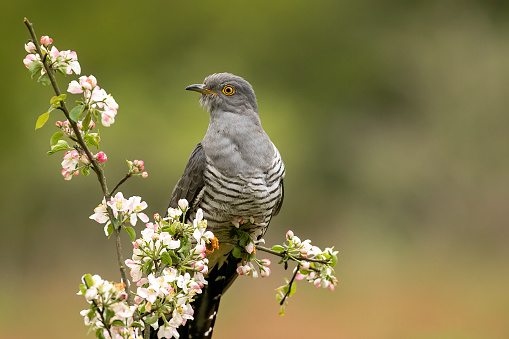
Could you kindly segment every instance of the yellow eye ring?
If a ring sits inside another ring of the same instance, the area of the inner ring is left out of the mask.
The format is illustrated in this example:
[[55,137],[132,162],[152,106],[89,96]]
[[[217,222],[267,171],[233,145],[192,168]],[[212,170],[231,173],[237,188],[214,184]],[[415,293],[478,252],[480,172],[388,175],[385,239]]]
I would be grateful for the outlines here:
[[222,92],[225,95],[230,96],[234,94],[235,92],[235,91],[234,87],[230,85],[227,85],[223,87]]

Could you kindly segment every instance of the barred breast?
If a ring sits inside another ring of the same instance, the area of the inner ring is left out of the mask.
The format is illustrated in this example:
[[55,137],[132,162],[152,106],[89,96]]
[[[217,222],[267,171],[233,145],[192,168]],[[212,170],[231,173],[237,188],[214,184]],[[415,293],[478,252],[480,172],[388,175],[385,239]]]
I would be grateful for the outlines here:
[[208,226],[218,239],[227,239],[231,237],[232,223],[233,218],[240,217],[247,221],[254,220],[255,235],[259,238],[264,234],[276,207],[283,194],[281,182],[285,174],[285,168],[278,150],[274,147],[275,155],[270,166],[265,170],[249,174],[249,176],[239,174],[235,176],[227,176],[214,166],[208,157],[206,164],[204,175],[205,186],[201,193],[199,207],[204,211],[204,217],[208,222]]

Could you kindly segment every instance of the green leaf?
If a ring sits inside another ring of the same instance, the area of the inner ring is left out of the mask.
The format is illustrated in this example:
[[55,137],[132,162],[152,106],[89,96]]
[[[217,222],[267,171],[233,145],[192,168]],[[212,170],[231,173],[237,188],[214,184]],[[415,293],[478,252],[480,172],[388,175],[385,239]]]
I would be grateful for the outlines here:
[[293,295],[296,291],[297,287],[297,284],[294,282],[296,281],[294,281],[291,286],[290,293],[289,292],[289,297]]
[[95,333],[96,337],[100,339],[105,339],[105,337],[103,333],[104,329],[102,328],[98,328]]
[[114,320],[111,324],[111,326],[120,326],[125,327],[125,326],[124,322],[118,319]]
[[284,252],[284,250],[285,250],[283,246],[279,245],[274,245],[272,248],[272,250],[279,252]]
[[77,105],[70,111],[69,116],[73,121],[77,122],[79,117],[82,112],[83,106],[81,105]]
[[46,86],[52,83],[51,82],[51,81],[48,75],[48,74],[44,73],[46,74],[42,74],[38,79],[38,83],[39,81],[42,85]]
[[143,319],[145,324],[150,324],[148,325],[155,323],[157,321],[158,317],[156,316],[149,316],[151,317],[147,317]]
[[338,260],[337,255],[333,254],[332,255],[332,259],[331,257],[332,262],[331,262],[330,266],[333,267],[336,265]]
[[232,255],[236,258],[242,258],[244,254],[245,253],[243,248],[237,245],[235,245],[232,251]]
[[50,104],[54,105],[58,105],[60,102],[61,101],[65,100],[66,96],[66,94],[61,94],[58,96],[53,96],[50,100]]
[[83,279],[88,287],[89,289],[92,285],[93,287],[93,282],[91,274],[85,274],[83,277]]
[[33,78],[35,74],[39,73],[42,69],[42,63],[39,61],[33,61],[29,66],[28,68],[31,74],[32,79]]
[[66,150],[70,150],[71,148],[65,140],[58,140],[56,144],[52,146],[51,147],[50,151],[47,152],[47,155],[51,155],[57,152]]
[[142,270],[146,273],[151,269],[153,262],[151,259],[147,259],[142,266]]
[[142,323],[136,322],[134,322],[130,325],[133,327],[144,327],[140,324]]
[[108,240],[109,238],[113,232],[113,227],[112,223],[109,223],[107,227],[106,231],[108,235]]
[[88,147],[89,146],[95,146],[98,150],[99,146],[99,138],[98,133],[89,133],[84,136],[84,140]]
[[60,139],[64,134],[61,132],[55,132],[52,136],[50,140],[50,146],[54,146]]
[[124,227],[127,232],[129,235],[131,239],[131,242],[134,242],[136,239],[136,233],[133,227]]
[[285,305],[281,306],[280,312],[278,313],[280,316],[284,316],[285,314],[285,306],[283,306]]
[[85,295],[87,289],[85,284],[79,284],[79,289],[83,296],[84,295]]
[[238,233],[239,235],[239,240],[238,242],[240,246],[247,246],[247,245],[250,240],[250,236],[248,232],[239,231]]
[[47,112],[42,114],[38,117],[35,128],[36,130],[44,126],[44,125],[47,121],[49,118],[49,112]]
[[86,166],[82,168],[81,171],[82,175],[87,176],[88,176],[90,172],[90,167],[88,166]]
[[161,255],[161,259],[163,263],[171,266],[172,264],[172,260],[170,254],[167,252],[163,252]]
[[90,125],[92,115],[91,117],[91,115],[89,111],[87,111],[87,113],[84,119],[83,120],[82,125],[85,129],[86,128]]

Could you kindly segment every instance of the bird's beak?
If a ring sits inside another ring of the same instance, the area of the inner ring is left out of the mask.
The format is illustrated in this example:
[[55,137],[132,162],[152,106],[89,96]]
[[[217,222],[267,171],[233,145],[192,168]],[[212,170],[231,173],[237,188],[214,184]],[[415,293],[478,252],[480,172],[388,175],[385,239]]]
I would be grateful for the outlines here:
[[200,93],[203,94],[212,94],[219,95],[215,92],[207,89],[206,88],[204,84],[192,84],[194,85],[190,85],[185,88],[187,90],[195,91]]

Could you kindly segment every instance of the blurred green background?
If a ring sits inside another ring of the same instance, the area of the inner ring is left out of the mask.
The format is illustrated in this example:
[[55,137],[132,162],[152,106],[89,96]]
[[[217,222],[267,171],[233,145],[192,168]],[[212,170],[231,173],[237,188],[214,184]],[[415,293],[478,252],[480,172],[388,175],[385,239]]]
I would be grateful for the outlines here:
[[[0,286],[0,338],[85,338],[87,330],[79,313],[87,304],[75,294],[82,273],[97,273],[110,280],[119,280],[113,241],[105,238],[101,226],[87,218],[102,197],[93,176],[64,181],[60,174],[61,155],[46,156],[54,121],[63,119],[53,112],[48,125],[34,132],[36,117],[47,110],[52,91],[32,81],[22,62],[29,33],[23,23],[24,15],[34,23],[37,35],[51,35],[57,48],[77,51],[84,75],[94,74],[121,106],[114,126],[101,129],[102,147],[109,159],[106,170],[110,188],[125,174],[125,159],[143,159],[150,176],[146,180],[132,179],[121,188],[126,196],[140,195],[149,203],[149,213],[164,212],[173,186],[182,172],[192,148],[204,135],[209,119],[198,103],[198,95],[183,91],[187,85],[200,82],[208,73],[228,71],[245,77],[256,90],[263,126],[279,149],[287,166],[285,205],[266,236],[269,245],[281,241],[287,229],[323,248],[334,245],[340,253],[336,272],[340,282],[334,293],[302,282],[284,317],[279,317],[273,289],[282,284],[285,272],[274,266],[271,279],[240,278],[224,298],[215,332],[216,338],[322,338],[509,338],[509,207],[509,4],[503,1],[284,1],[184,1],[110,2],[5,1],[2,5],[0,70],[2,167]],[[60,78],[61,88],[76,77]],[[130,245],[125,238],[126,257],[130,256]]]

